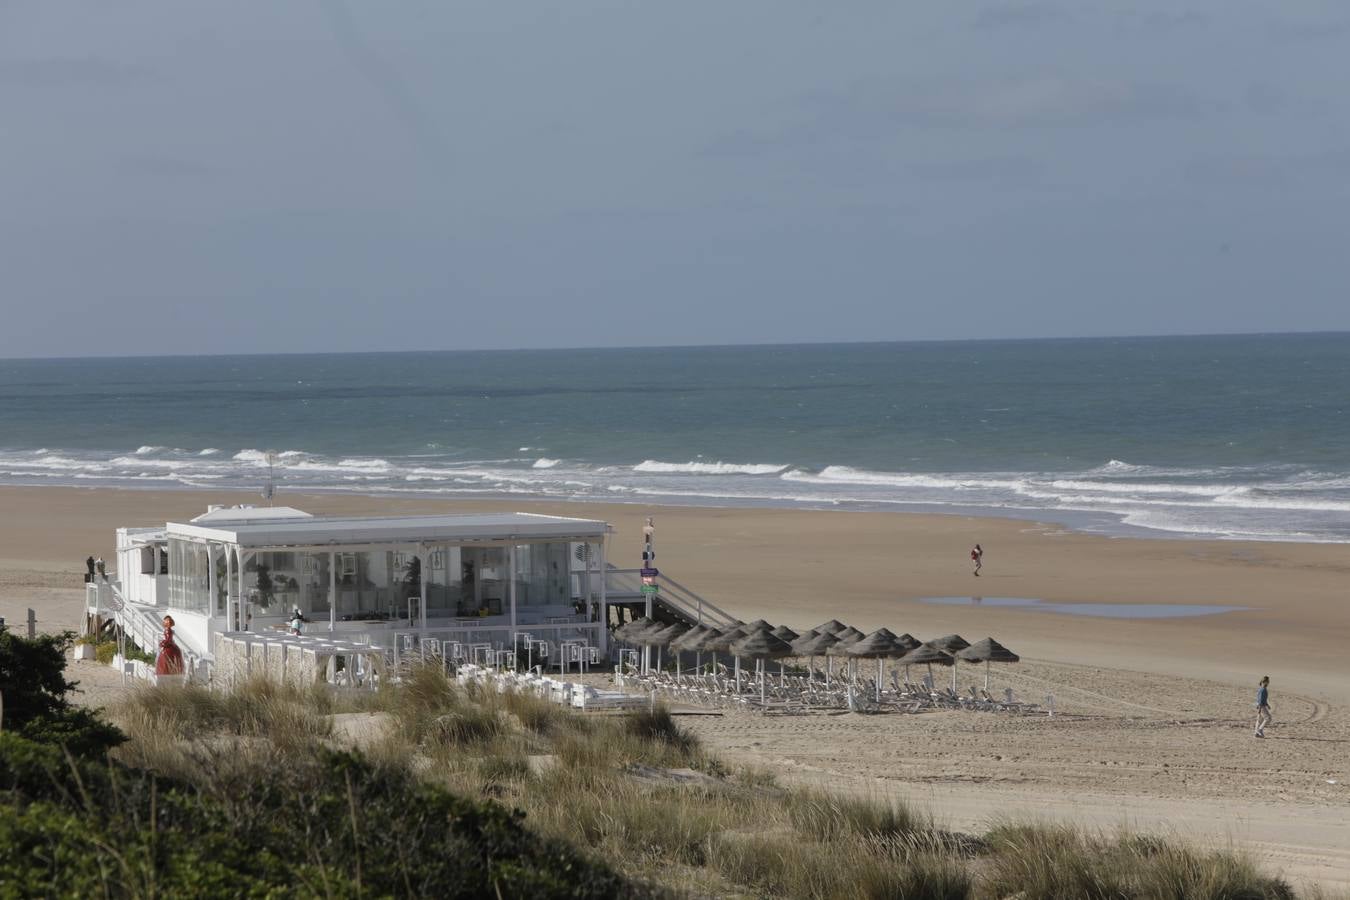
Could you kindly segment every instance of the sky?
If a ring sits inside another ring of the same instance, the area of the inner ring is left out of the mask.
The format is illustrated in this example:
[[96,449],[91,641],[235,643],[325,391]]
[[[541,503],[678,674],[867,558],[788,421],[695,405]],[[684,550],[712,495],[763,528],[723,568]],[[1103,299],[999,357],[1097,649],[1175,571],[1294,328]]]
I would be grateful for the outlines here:
[[1350,6],[1342,2],[878,2],[831,4],[760,0],[673,3],[309,0],[200,4],[169,0],[0,0],[0,357],[647,345],[1333,330],[1350,330]]

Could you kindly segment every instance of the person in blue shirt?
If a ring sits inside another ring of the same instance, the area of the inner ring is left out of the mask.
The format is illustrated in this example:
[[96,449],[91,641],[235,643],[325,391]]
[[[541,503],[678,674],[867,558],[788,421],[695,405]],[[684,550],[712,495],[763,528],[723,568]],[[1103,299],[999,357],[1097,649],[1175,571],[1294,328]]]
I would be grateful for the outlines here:
[[1268,694],[1269,676],[1264,676],[1260,681],[1256,699],[1257,718],[1255,732],[1255,738],[1263,738],[1265,727],[1272,722],[1272,717]]

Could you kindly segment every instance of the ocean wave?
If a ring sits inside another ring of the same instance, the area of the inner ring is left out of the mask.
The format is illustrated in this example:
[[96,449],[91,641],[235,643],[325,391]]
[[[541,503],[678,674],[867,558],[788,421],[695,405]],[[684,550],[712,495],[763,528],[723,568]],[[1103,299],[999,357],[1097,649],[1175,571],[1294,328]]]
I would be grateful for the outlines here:
[[16,461],[17,464],[30,467],[60,470],[105,471],[111,469],[110,465],[104,462],[95,460],[82,460],[56,454],[49,454],[32,461]]
[[907,488],[929,488],[967,490],[985,488],[1017,490],[1025,487],[1028,482],[1024,479],[969,475],[923,474],[869,471],[846,466],[827,466],[817,474],[795,469],[784,473],[780,477],[785,480],[821,484],[841,484]]
[[1056,489],[1075,491],[1098,491],[1107,493],[1130,494],[1171,494],[1201,496],[1218,496],[1228,494],[1250,492],[1251,486],[1216,484],[1172,484],[1152,482],[1106,482],[1069,479],[1055,479],[1048,482],[1049,486]]
[[346,458],[339,461],[337,465],[343,469],[353,469],[375,471],[386,471],[390,469],[391,465],[387,460],[376,458]]
[[652,474],[730,475],[734,474],[757,475],[770,475],[782,473],[790,467],[786,464],[746,464],[728,463],[719,461],[709,463],[693,461],[684,463],[672,463],[648,459],[631,468],[633,472]]
[[[267,465],[269,451],[248,448],[241,450],[233,455],[232,460],[261,465]],[[298,459],[308,457],[309,454],[301,450],[288,450],[279,452],[273,452],[273,456],[277,461]]]
[[[452,454],[416,454],[382,457],[315,453],[294,449],[276,453],[275,480],[280,491],[334,490],[539,497],[632,502],[702,502],[709,505],[748,504],[982,510],[1035,518],[1043,512],[1057,512],[1067,522],[1122,523],[1161,532],[1292,540],[1349,540],[1350,472],[1283,464],[1244,467],[1146,466],[1114,460],[1094,468],[1048,472],[891,471],[844,465],[814,467],[701,459],[679,462],[646,459],[639,463],[583,462],[561,453],[558,459],[537,454],[465,460]],[[0,451],[0,479],[9,483],[204,486],[257,490],[268,458],[265,450],[178,450],[144,444],[135,451],[45,449],[42,453],[18,448]]]

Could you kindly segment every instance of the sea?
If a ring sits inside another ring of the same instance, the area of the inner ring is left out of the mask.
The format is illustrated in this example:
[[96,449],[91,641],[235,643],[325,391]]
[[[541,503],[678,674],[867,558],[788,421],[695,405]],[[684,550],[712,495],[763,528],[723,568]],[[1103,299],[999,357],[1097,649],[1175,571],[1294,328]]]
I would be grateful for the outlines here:
[[253,494],[326,491],[384,495],[877,510],[1009,516],[1105,534],[1324,542],[1350,542],[1350,333],[1229,336],[501,351],[0,360],[0,484],[237,490]]

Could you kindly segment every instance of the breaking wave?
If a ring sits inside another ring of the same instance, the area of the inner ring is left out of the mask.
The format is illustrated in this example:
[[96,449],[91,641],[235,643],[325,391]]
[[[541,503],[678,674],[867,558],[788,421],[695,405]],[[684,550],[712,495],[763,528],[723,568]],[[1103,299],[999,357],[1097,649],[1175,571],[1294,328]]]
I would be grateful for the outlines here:
[[720,462],[696,462],[676,463],[651,460],[646,460],[633,467],[633,472],[669,474],[724,475],[742,474],[747,475],[771,475],[780,473],[789,468],[787,464],[743,464]]
[[[819,466],[695,460],[680,462],[647,459],[635,464],[601,463],[540,456],[464,460],[451,451],[403,456],[333,456],[293,449],[274,453],[273,478],[279,490],[332,490],[588,500],[929,510],[946,508],[1058,521],[1111,533],[1137,528],[1156,534],[1262,539],[1350,541],[1350,472],[1322,471],[1283,465],[1236,467],[1168,467],[1139,465],[1112,459],[1099,466],[1071,471],[1033,472],[958,472],[890,471],[839,464]],[[23,484],[155,484],[259,491],[266,478],[268,452],[257,448],[184,450],[147,445],[115,453],[62,449],[0,451],[0,482]]]

